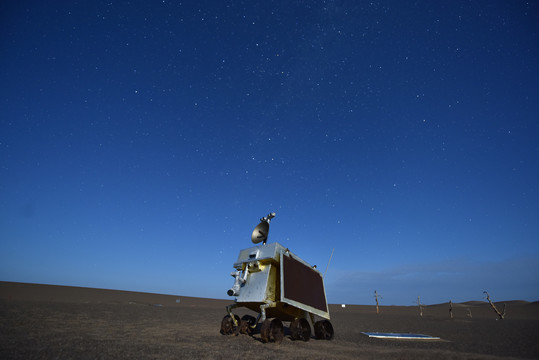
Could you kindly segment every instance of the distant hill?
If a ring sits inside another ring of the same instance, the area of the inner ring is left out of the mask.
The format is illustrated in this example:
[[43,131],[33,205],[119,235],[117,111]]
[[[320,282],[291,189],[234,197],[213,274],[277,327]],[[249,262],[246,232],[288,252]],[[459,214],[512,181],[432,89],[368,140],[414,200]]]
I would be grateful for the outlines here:
[[106,289],[53,285],[10,282],[4,282],[0,281],[0,299],[11,301],[37,301],[60,302],[83,303],[132,303],[167,306],[185,305],[190,306],[207,306],[212,305],[224,306],[230,303],[230,300],[205,299],[186,296],[148,293]]

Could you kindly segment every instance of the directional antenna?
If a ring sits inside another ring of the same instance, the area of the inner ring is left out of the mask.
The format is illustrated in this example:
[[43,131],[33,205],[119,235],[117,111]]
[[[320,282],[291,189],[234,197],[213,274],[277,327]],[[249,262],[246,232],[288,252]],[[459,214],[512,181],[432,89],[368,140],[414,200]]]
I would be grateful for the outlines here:
[[257,244],[261,242],[266,243],[269,231],[269,223],[264,221],[259,223],[252,232],[251,239],[254,244]]
[[257,244],[261,242],[265,245],[268,237],[269,231],[269,225],[272,218],[275,217],[275,213],[271,213],[267,215],[267,216],[260,219],[260,222],[254,229],[251,236],[251,239],[254,244]]

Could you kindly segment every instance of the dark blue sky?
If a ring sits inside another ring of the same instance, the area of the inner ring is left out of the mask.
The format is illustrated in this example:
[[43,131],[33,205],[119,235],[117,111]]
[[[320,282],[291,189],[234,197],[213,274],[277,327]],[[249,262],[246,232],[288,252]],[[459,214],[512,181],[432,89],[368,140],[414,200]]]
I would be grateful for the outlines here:
[[250,233],[260,217],[275,210],[269,242],[280,242],[306,260],[324,270],[333,247],[335,251],[325,282],[329,302],[371,303],[375,288],[388,304],[411,304],[419,294],[426,303],[480,299],[485,289],[496,299],[539,300],[539,38],[539,5],[522,1],[365,1],[190,1],[92,1],[3,1],[0,10],[0,280],[99,287],[224,298],[233,280],[229,275],[239,250],[250,246]]

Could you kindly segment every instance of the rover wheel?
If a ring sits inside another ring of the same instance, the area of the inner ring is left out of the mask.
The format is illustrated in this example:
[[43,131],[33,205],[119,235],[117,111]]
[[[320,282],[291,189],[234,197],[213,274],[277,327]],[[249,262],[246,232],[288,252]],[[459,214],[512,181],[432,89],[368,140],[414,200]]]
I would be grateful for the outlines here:
[[266,319],[262,325],[261,331],[261,335],[262,341],[266,343],[270,342],[274,342],[278,344],[281,343],[284,337],[284,328],[282,322],[276,318],[272,320]]
[[252,316],[248,315],[244,315],[241,319],[240,324],[240,333],[249,335],[252,333],[252,329],[256,326],[256,320],[257,319]]
[[329,320],[320,320],[322,321],[317,321],[314,325],[314,329],[316,338],[319,339],[326,340],[330,340],[333,338],[334,334],[334,330],[332,325]]
[[298,318],[291,322],[290,327],[291,336],[293,340],[298,340],[309,341],[309,340],[311,336],[311,328],[308,321],[304,318]]
[[[220,333],[224,335],[228,335],[232,334],[236,332],[237,328],[231,316],[230,315],[226,315],[222,320]],[[234,315],[235,318],[239,326],[240,322],[240,319],[238,315]]]

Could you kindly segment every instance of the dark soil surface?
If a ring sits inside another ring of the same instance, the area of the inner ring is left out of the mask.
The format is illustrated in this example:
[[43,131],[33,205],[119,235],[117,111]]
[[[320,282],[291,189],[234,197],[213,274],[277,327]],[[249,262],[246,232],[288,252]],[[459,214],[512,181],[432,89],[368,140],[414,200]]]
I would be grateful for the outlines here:
[[[417,307],[403,307],[383,306],[377,316],[375,306],[330,306],[331,321],[335,330],[335,338],[330,341],[311,339],[307,342],[291,340],[287,328],[282,344],[262,343],[258,330],[252,335],[220,335],[220,324],[229,301],[107,290],[0,282],[0,359],[353,359],[474,359],[519,358],[539,359],[539,304],[519,301],[507,302],[507,317],[500,321],[488,304],[480,302],[453,305],[453,319],[449,318],[448,304],[426,306],[421,317]],[[392,332],[429,334],[442,340],[393,340],[369,338],[361,332]],[[238,309],[236,313],[241,316],[246,313],[257,315],[247,310]]]

